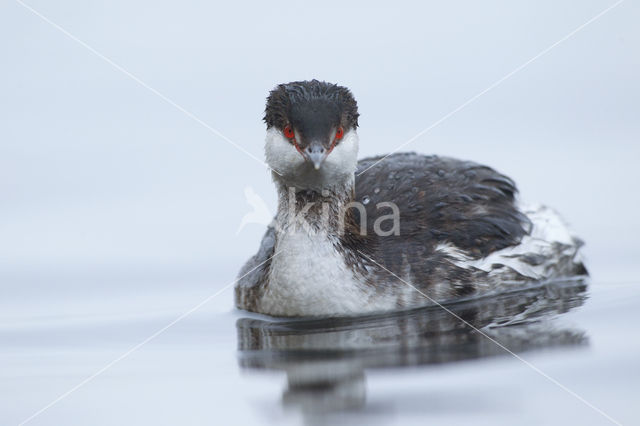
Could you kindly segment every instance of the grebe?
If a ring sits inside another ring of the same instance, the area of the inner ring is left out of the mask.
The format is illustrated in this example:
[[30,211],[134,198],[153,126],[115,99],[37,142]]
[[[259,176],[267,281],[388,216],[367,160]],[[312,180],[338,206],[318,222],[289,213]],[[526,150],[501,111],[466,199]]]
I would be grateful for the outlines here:
[[511,179],[486,166],[450,158],[407,153],[358,160],[358,105],[348,88],[313,80],[278,85],[268,96],[264,120],[267,126],[265,154],[279,198],[276,217],[267,230],[258,252],[241,269],[236,287],[236,306],[241,309],[276,316],[349,316],[405,309],[522,288],[531,283],[561,277],[587,275],[578,250],[583,243],[572,234],[555,211],[543,206],[525,206],[516,201],[516,186]]

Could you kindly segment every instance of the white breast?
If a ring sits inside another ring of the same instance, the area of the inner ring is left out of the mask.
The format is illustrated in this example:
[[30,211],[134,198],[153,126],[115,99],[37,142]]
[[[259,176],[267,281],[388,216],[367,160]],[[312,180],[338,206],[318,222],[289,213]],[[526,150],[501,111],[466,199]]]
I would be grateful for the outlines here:
[[275,251],[280,254],[274,257],[271,263],[267,288],[261,300],[260,310],[268,314],[282,316],[311,315],[351,315],[365,311],[377,311],[391,308],[387,306],[380,306],[382,299],[373,300],[373,292],[364,282],[363,278],[357,276],[345,263],[344,258],[335,248],[330,237],[325,233],[310,233],[304,230],[296,230],[278,233]]

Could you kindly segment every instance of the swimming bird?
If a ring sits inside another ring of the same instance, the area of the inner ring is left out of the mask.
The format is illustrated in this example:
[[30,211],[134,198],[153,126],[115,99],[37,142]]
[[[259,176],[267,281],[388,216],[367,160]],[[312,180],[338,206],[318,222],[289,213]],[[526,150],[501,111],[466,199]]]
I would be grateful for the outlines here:
[[579,253],[583,242],[573,234],[555,211],[543,205],[527,205],[519,201],[515,181],[487,166],[452,158],[412,153],[400,153],[358,160],[358,109],[356,101],[349,88],[312,79],[277,85],[268,95],[264,119],[267,128],[265,154],[278,195],[277,214],[264,235],[258,251],[241,269],[235,290],[236,306],[241,309],[276,316],[351,316],[407,309],[510,291],[555,278],[588,275]]

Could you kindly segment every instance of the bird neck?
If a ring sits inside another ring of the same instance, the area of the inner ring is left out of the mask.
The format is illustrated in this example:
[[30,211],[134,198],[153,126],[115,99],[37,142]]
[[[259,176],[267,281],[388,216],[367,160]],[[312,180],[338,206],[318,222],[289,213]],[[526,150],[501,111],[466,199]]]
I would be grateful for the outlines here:
[[305,231],[309,233],[326,233],[338,236],[344,233],[345,226],[349,227],[353,220],[353,213],[349,207],[354,198],[354,179],[320,191],[300,188],[290,185],[278,176],[274,176],[278,195],[278,211],[276,217],[276,226],[281,231]]

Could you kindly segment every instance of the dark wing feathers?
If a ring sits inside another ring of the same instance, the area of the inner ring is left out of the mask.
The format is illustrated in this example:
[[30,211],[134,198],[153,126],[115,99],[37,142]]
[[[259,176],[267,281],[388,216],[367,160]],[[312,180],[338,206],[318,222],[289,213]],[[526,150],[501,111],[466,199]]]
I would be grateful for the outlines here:
[[[400,209],[400,235],[396,237],[375,237],[375,256],[395,271],[402,271],[401,258],[411,266],[412,273],[425,276],[438,266],[453,273],[455,268],[438,257],[437,245],[449,243],[473,258],[481,258],[497,250],[517,244],[530,230],[530,221],[515,207],[514,200],[517,189],[512,180],[488,167],[469,162],[443,157],[418,155],[414,153],[392,154],[371,168],[381,157],[363,159],[359,162],[356,174],[356,201],[366,202],[368,232],[375,234],[373,226],[377,217],[390,214],[389,208],[377,208],[378,204],[385,201],[395,203]],[[364,174],[357,175],[370,167]]]

